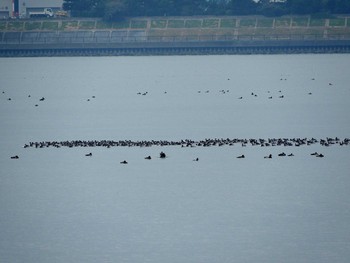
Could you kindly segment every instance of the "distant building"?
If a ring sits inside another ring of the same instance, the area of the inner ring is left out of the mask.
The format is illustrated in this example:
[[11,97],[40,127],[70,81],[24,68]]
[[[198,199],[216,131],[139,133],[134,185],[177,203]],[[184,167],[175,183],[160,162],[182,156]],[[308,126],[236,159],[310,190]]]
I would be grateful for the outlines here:
[[18,17],[27,17],[30,11],[40,11],[44,9],[45,8],[52,8],[54,12],[55,11],[62,10],[63,0],[0,0],[0,18]]
[[11,0],[0,0],[0,17],[1,19],[5,19],[8,18],[12,16],[13,8],[13,1]]

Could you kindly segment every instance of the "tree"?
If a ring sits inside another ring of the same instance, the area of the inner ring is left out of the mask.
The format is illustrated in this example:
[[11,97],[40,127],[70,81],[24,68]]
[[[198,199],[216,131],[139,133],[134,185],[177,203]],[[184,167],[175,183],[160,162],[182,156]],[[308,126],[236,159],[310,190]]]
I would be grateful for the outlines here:
[[233,15],[244,15],[255,14],[256,12],[256,3],[252,0],[230,0],[227,4],[228,14]]
[[71,11],[72,16],[101,16],[103,11],[104,11],[104,0],[64,0],[63,7],[64,10]]
[[288,13],[287,11],[286,4],[285,2],[272,2],[269,0],[260,0],[257,5],[257,13],[267,16],[279,16],[284,15]]
[[126,1],[124,0],[106,0],[104,3],[104,11],[103,18],[106,20],[118,20],[122,19],[125,15],[127,11],[128,6]]

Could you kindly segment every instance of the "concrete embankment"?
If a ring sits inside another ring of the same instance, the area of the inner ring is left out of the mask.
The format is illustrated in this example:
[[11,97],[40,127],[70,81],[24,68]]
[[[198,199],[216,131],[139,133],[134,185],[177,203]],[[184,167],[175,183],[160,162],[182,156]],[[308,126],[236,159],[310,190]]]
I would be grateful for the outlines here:
[[73,45],[37,45],[33,46],[23,45],[11,45],[11,47],[1,47],[0,52],[0,57],[24,57],[47,56],[105,56],[160,55],[189,55],[224,54],[286,54],[309,53],[350,53],[350,41],[333,41],[313,42],[291,41],[285,42],[281,41],[273,42],[253,41],[255,42],[228,42],[230,43],[210,42],[196,43],[180,42],[175,44],[163,43],[129,43],[122,45],[110,45],[106,44],[96,45],[77,44]]
[[109,43],[79,43],[61,44],[57,43],[37,44],[15,44],[0,46],[0,57],[31,56],[97,56],[140,55],[193,55],[216,54],[284,54],[307,53],[350,53],[350,40],[328,40],[319,41],[301,40],[297,41],[289,40],[259,41],[260,40],[244,41],[204,41],[200,42],[196,41],[176,42],[143,42]]

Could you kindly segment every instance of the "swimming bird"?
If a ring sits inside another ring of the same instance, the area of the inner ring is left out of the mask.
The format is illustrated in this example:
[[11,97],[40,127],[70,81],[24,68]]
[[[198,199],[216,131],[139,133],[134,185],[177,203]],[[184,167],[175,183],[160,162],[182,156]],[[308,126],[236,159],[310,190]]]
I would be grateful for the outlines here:
[[277,155],[279,156],[285,156],[287,155],[283,152],[279,154]]
[[241,155],[235,158],[240,158],[238,159],[242,158],[245,158],[245,156],[243,155]]
[[160,153],[160,158],[166,158],[166,154],[163,152]]
[[151,156],[148,156],[143,159],[151,160]]
[[325,156],[322,154],[317,154],[316,157],[320,157],[321,158]]
[[270,155],[264,157],[264,158],[271,159],[272,158],[272,154],[268,154]]
[[91,151],[90,153],[84,155],[87,156],[92,156],[92,155]]
[[19,156],[17,154],[16,156],[12,156],[9,158],[14,159],[19,159]]
[[40,100],[40,101],[44,101],[45,99],[43,96]]
[[319,154],[316,152],[312,153],[309,155],[317,156]]
[[192,161],[199,161],[199,160],[198,156],[197,158]]
[[294,155],[295,154],[291,153],[288,155],[289,157],[294,156]]
[[129,163],[125,160],[119,163],[123,164],[127,164]]

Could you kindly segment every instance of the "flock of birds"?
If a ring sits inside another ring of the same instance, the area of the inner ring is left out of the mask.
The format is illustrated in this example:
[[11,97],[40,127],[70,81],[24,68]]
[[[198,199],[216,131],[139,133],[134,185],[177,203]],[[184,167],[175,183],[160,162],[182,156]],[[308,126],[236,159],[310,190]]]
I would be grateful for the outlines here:
[[[276,98],[281,99],[285,98],[285,94],[282,93],[282,90],[278,90],[278,93],[274,95],[271,93],[274,93],[269,90],[267,92],[267,98],[270,99]],[[137,95],[144,96],[149,95],[151,94],[147,91],[142,91],[137,92]],[[230,89],[222,89],[217,91],[222,94],[226,94],[230,93]],[[250,97],[258,97],[258,93],[254,92],[250,92]],[[210,93],[210,90],[204,90],[206,91],[198,90],[197,93],[206,93],[206,94]],[[90,102],[91,100],[96,98],[95,94],[89,98],[86,99],[86,101]],[[239,96],[237,98],[238,100],[242,100],[247,97]],[[38,102],[43,102],[45,99],[45,97],[41,97]],[[285,81],[288,79],[284,78],[280,78],[280,81]],[[14,99],[10,97],[7,98],[8,101],[12,101]],[[333,83],[329,82],[327,86],[333,86]],[[33,106],[37,107],[40,105],[37,103]],[[312,95],[312,92],[308,92],[307,95]],[[2,94],[5,95],[5,91],[2,91]],[[165,94],[169,93],[166,91],[164,91],[164,95]],[[315,81],[315,77],[310,80]],[[28,98],[31,98],[31,95],[28,95]],[[229,81],[230,79],[231,78],[226,79]]]
[[256,139],[252,138],[248,139],[230,138],[216,138],[212,139],[208,138],[201,140],[181,139],[183,140],[139,140],[135,141],[131,140],[120,140],[116,141],[112,140],[84,140],[62,141],[53,141],[31,142],[27,143],[22,147],[26,148],[30,147],[37,148],[44,148],[53,147],[58,148],[63,147],[67,147],[71,148],[76,147],[104,147],[108,148],[113,147],[140,147],[163,146],[199,147],[223,146],[226,145],[230,146],[241,145],[242,147],[251,146],[269,147],[278,146],[293,146],[297,147],[305,145],[309,146],[317,144],[328,147],[326,146],[336,145],[345,146],[350,145],[350,138],[341,139],[337,137],[334,138],[328,137],[323,139],[307,138],[275,138],[261,139],[263,138]]
[[[275,138],[261,139],[263,138],[255,139],[252,138],[248,139],[242,139],[236,138],[232,139],[228,138],[216,138],[212,139],[196,140],[185,139],[176,141],[160,140],[141,140],[137,141],[129,140],[121,140],[117,141],[111,140],[84,140],[62,141],[53,141],[31,142],[24,145],[23,148],[47,148],[52,147],[56,148],[67,147],[69,148],[78,147],[88,148],[93,147],[103,147],[107,148],[114,147],[150,147],[154,146],[163,147],[175,146],[184,147],[210,147],[233,146],[238,145],[242,147],[252,146],[253,147],[274,147],[278,146],[283,147],[295,147],[317,145],[328,147],[333,145],[346,146],[350,146],[350,138],[345,138],[341,139],[337,137],[333,138],[327,137],[322,139],[308,138]],[[280,157],[293,157],[294,153],[287,154],[282,152],[277,155]],[[321,153],[314,152],[310,155],[321,158],[325,156]],[[160,153],[160,158],[166,158],[166,154],[163,152]],[[263,157],[266,159],[271,159],[273,154],[270,154]],[[235,158],[241,159],[245,158],[245,155],[240,155]],[[92,157],[92,152],[85,154],[86,157]],[[19,159],[18,155],[11,156],[11,159]],[[150,160],[152,160],[151,155],[144,158]],[[121,164],[128,164],[125,159]],[[198,157],[192,161],[199,161]]]
[[[254,146],[268,147],[271,146],[294,146],[311,145],[318,144],[324,146],[328,146],[336,144],[341,145],[349,145],[350,139],[348,138],[343,139],[326,137],[328,138],[318,140],[313,138],[289,138],[247,139],[232,139],[228,138],[224,139],[217,139],[191,140],[188,139],[176,141],[158,140],[144,140],[138,141],[126,140],[112,141],[114,140],[88,141],[83,140],[67,141],[57,141],[31,142],[24,145],[24,148],[32,147],[37,148],[41,148],[54,147],[58,148],[63,147],[104,147],[108,148],[113,147],[139,147],[162,146],[201,147],[222,146],[226,145],[233,146],[238,144],[245,148],[247,145]],[[278,90],[278,99],[282,99],[286,96],[282,94],[282,90]],[[145,96],[150,94],[147,90],[143,92],[138,92],[137,95]],[[231,91],[228,89],[223,89],[218,92],[225,95]],[[283,152],[277,155],[281,157],[285,156],[292,157],[293,153],[288,154],[288,155]],[[311,155],[322,158],[324,155],[316,152],[311,154]],[[258,97],[257,93],[251,91],[250,96],[254,97]],[[160,152],[160,158],[166,158],[165,152]],[[200,90],[196,93],[210,93],[209,89],[203,92]],[[263,158],[271,159],[273,155],[269,154]],[[273,97],[270,93],[268,90],[268,99],[272,99]],[[18,155],[9,157],[12,159],[19,159]],[[41,97],[38,101],[41,102],[45,101],[45,97]],[[241,159],[245,158],[245,155],[241,155],[236,158]],[[86,100],[89,101],[97,97],[92,96]],[[89,153],[84,156],[91,157],[93,153]],[[123,164],[127,164],[126,159],[120,163]],[[151,155],[144,158],[150,160],[151,160]],[[241,96],[236,99],[242,100],[244,96]],[[281,78],[280,81],[286,81],[286,78]],[[332,83],[328,83],[329,87],[333,85]],[[11,96],[6,100],[11,101]],[[5,96],[5,90],[1,93]],[[307,95],[313,95],[310,91]],[[39,106],[39,104],[35,104],[35,108]],[[197,161],[200,159],[197,158],[192,161]],[[166,90],[163,94],[167,94]],[[31,98],[30,94],[27,98]],[[310,79],[315,81],[315,78]]]
[[[289,157],[293,157],[294,155],[293,153],[287,154],[283,152],[282,152],[278,154],[279,157],[283,157],[287,156]],[[324,156],[323,154],[316,152],[309,154],[312,156],[318,157],[319,158],[323,158]],[[159,155],[160,160],[161,159],[163,159],[167,158],[167,156],[162,150]],[[272,154],[268,154],[270,155],[264,156],[264,159],[272,159]],[[245,155],[243,154],[236,157],[238,159],[244,159],[245,157]],[[144,157],[144,159],[148,160],[152,160],[152,158],[149,154],[148,156]],[[92,157],[93,154],[91,152],[84,155],[87,157]],[[17,155],[9,157],[12,159],[19,159],[19,156]],[[119,163],[121,164],[127,164],[129,163],[125,160],[124,160]],[[199,160],[198,156],[197,158],[196,158],[192,160],[198,162]]]

